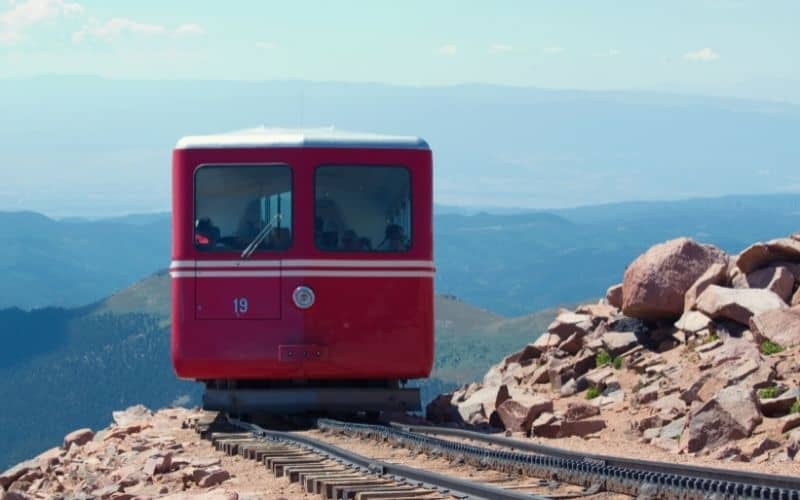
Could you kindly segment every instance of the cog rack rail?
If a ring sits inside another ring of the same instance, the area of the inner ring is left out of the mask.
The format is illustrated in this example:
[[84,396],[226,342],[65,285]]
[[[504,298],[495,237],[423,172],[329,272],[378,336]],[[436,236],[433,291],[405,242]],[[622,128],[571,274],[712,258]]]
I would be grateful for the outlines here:
[[[800,478],[761,474],[687,465],[656,462],[575,452],[501,437],[463,430],[422,426],[407,426],[395,424],[390,426],[343,422],[327,419],[319,419],[316,424],[320,429],[393,441],[405,446],[501,470],[516,471],[536,477],[555,478],[561,481],[588,486],[601,484],[605,490],[635,496],[642,494],[655,498],[707,498],[712,495],[719,498],[744,498],[800,500]],[[435,435],[467,438],[513,449],[499,450],[433,437]]]

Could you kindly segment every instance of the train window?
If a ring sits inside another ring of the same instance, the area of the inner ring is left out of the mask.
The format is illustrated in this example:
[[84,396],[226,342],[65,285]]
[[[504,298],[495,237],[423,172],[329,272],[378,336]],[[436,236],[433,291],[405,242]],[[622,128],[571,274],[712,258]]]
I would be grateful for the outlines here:
[[264,237],[257,250],[284,250],[290,246],[292,238],[292,171],[287,165],[231,166],[210,166],[200,167],[195,174],[195,230],[194,235],[196,248],[206,251],[242,251],[259,236]]
[[318,249],[330,251],[374,252],[401,252],[410,249],[412,236],[410,178],[408,170],[404,167],[362,166],[321,166],[316,169],[315,180],[316,201],[315,208],[315,238]]

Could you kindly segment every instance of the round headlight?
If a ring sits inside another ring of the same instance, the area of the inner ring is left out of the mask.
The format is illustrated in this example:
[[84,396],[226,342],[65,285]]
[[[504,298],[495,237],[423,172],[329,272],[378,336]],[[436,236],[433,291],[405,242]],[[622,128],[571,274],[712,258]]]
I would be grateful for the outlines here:
[[294,304],[300,309],[308,309],[314,304],[315,300],[315,295],[312,289],[306,286],[298,286],[294,291],[292,296]]

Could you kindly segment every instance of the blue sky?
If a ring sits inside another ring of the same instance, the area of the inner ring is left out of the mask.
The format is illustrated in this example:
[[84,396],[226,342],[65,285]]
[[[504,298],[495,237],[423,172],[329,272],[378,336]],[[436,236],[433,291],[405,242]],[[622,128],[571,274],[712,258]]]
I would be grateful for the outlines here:
[[0,79],[47,74],[92,74],[115,78],[268,80],[293,79],[379,82],[409,85],[436,85],[475,82],[571,89],[638,89],[696,93],[800,102],[800,42],[796,25],[800,15],[800,1],[737,1],[733,0],[577,2],[502,1],[338,1],[193,1],[0,0]]

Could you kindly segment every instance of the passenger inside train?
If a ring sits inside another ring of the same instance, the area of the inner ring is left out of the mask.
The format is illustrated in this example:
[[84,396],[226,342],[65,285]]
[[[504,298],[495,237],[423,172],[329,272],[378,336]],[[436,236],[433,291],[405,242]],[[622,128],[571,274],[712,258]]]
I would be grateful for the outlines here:
[[[315,186],[316,191],[314,229],[316,247],[320,250],[335,252],[405,252],[411,246],[411,205],[409,172],[403,167],[351,166],[321,166],[316,169]],[[205,166],[197,171],[195,183],[195,244],[198,249],[208,251],[232,251],[245,249],[260,236],[264,237],[257,250],[285,250],[290,248],[292,240],[291,172],[288,166]]]
[[195,179],[195,245],[201,251],[239,251],[244,249],[257,238],[268,225],[269,232],[257,248],[263,250],[284,250],[290,247],[292,238],[291,172],[288,166],[269,165],[265,166],[206,166],[198,169]]
[[319,250],[349,252],[402,252],[408,250],[411,244],[411,218],[410,175],[405,167],[351,166],[321,166],[316,171],[315,238]]

